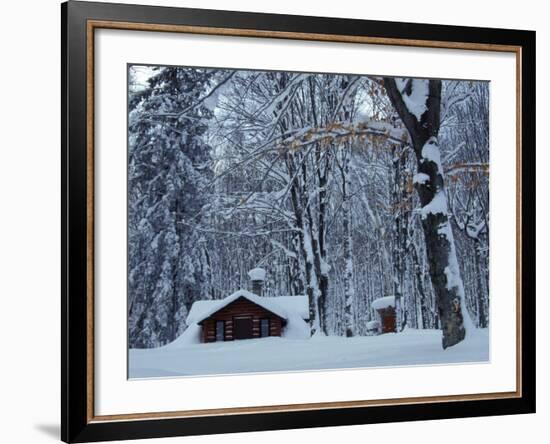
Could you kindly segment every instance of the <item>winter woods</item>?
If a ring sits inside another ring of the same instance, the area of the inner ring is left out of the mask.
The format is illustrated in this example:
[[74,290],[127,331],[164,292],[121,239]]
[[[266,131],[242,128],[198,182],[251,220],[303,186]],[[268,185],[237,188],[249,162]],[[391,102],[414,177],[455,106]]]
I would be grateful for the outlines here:
[[185,320],[194,300],[221,299],[241,288],[249,288],[247,272],[257,266],[267,270],[263,296],[308,295],[310,335],[362,336],[370,334],[369,325],[379,318],[372,301],[387,296],[395,297],[396,329],[442,329],[444,348],[460,342],[471,328],[489,326],[488,252],[489,224],[489,84],[485,82],[383,78],[352,75],[249,71],[198,68],[133,66],[129,68],[128,243],[129,342],[131,348],[152,348],[171,342],[186,330]]

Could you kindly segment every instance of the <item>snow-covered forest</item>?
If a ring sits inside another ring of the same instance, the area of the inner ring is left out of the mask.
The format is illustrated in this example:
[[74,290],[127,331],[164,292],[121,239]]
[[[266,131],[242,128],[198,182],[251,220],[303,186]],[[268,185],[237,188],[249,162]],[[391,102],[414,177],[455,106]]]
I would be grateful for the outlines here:
[[264,296],[307,295],[309,303],[309,327],[311,335],[352,337],[369,335],[369,322],[377,319],[373,300],[394,295],[397,333],[411,329],[441,329],[443,349],[459,343],[473,328],[487,328],[489,321],[489,83],[478,81],[414,79],[353,75],[258,71],[133,65],[128,70],[129,117],[128,178],[128,319],[130,348],[155,348],[172,342],[187,329],[186,319],[194,301],[223,298],[249,285],[248,271],[258,266],[266,270]]

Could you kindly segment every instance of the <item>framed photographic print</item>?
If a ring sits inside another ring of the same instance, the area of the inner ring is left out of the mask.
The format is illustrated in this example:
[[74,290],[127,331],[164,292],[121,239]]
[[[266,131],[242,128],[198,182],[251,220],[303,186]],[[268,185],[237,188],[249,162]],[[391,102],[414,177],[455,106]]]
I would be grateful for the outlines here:
[[71,1],[62,5],[62,401],[62,440],[80,442],[535,412],[535,176],[535,32]]

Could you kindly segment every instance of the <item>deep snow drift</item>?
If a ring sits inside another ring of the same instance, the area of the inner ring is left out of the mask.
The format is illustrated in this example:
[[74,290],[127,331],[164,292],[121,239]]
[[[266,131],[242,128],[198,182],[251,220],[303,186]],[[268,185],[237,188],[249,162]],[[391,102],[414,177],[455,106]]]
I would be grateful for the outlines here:
[[163,347],[151,349],[131,349],[129,353],[129,378],[136,378],[179,376],[197,376],[204,375],[283,371],[296,371],[369,367],[421,365],[484,362],[489,361],[489,337],[488,330],[474,330],[465,341],[446,350],[441,349],[441,330],[418,330],[408,329],[401,333],[349,338],[334,336],[305,339],[292,339],[275,337],[203,344],[187,344],[183,341],[176,341]]

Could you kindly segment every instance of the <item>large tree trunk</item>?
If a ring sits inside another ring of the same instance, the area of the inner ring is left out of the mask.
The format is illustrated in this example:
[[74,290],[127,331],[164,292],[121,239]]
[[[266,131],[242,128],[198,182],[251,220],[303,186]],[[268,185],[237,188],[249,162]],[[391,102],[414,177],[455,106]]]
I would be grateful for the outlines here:
[[420,317],[419,328],[423,329],[431,327],[433,325],[431,321],[428,316],[428,312],[427,301],[426,293],[424,287],[424,282],[418,254],[416,247],[412,241],[411,251],[412,255],[413,268],[415,275],[415,279],[416,293],[420,300],[419,308],[420,310]]
[[384,78],[384,84],[391,101],[409,133],[416,156],[418,174],[415,184],[422,208],[422,224],[426,245],[430,275],[435,295],[443,334],[442,343],[443,348],[451,347],[464,339],[466,333],[465,320],[468,328],[472,325],[465,304],[464,291],[457,260],[453,236],[447,213],[447,203],[443,173],[440,160],[440,153],[437,139],[440,125],[441,80],[402,79]]

